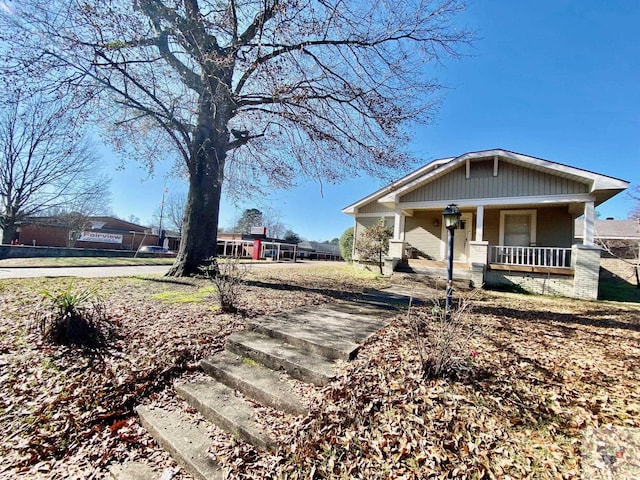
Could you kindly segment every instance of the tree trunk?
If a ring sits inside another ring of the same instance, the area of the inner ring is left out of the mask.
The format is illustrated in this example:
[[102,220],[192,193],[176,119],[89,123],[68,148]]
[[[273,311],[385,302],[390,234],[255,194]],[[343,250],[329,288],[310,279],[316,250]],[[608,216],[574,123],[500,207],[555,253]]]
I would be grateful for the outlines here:
[[229,102],[203,94],[200,100],[198,119],[198,127],[191,142],[189,166],[189,188],[179,251],[175,262],[166,276],[188,276],[197,273],[204,260],[217,255],[217,232],[221,194],[223,182],[227,143],[229,139],[226,127],[230,113]]
[[199,267],[205,259],[216,256],[217,248],[217,232],[224,166],[224,160],[220,161],[215,158],[199,158],[196,174],[191,174],[188,196],[185,211],[185,216],[181,234],[181,243],[176,261],[167,274],[169,276],[188,276],[198,272]]
[[13,219],[5,217],[4,221],[2,237],[2,244],[10,244],[16,237],[16,229],[15,222]]

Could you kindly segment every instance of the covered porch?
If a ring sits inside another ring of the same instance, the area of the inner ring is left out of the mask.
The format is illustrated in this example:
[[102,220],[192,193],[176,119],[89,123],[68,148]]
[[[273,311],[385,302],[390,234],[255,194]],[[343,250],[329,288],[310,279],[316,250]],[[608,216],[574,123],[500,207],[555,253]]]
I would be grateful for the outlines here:
[[[594,245],[595,202],[558,201],[544,204],[497,204],[473,205],[460,203],[461,219],[454,233],[454,263],[456,270],[469,272],[471,283],[475,285],[526,284],[530,291],[588,298],[597,298],[600,249]],[[442,212],[447,205],[441,204],[438,208],[406,209],[394,212],[394,236],[390,243],[389,255],[394,271],[400,263],[414,267],[428,261],[433,267],[447,258],[447,231],[443,225]],[[581,227],[584,243],[573,244],[575,217],[582,217]]]

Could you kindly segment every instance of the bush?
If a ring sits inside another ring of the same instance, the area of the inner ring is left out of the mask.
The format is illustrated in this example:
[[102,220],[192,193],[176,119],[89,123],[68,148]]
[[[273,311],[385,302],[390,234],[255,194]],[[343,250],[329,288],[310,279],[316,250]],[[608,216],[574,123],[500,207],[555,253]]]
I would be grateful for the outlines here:
[[244,288],[243,283],[248,272],[248,268],[246,264],[241,263],[240,257],[228,257],[225,262],[218,262],[215,258],[211,259],[210,264],[204,268],[204,276],[213,283],[216,288],[216,295],[222,312],[231,313],[238,311],[240,297]]
[[459,299],[448,311],[439,300],[434,300],[431,308],[427,307],[409,308],[407,315],[407,320],[413,332],[413,340],[416,345],[421,363],[424,378],[457,378],[470,370],[476,353],[470,347],[470,341],[478,332],[471,320],[471,302],[472,295]]
[[103,302],[97,296],[94,289],[86,289],[74,290],[70,283],[64,291],[54,291],[46,290],[42,291],[43,300],[36,315],[37,326],[44,340],[58,345],[74,345],[90,347],[97,347],[103,345],[112,332],[111,326],[107,319]]
[[350,262],[352,261],[353,253],[354,227],[350,227],[344,231],[340,238],[339,243],[340,251],[342,256],[345,261]]

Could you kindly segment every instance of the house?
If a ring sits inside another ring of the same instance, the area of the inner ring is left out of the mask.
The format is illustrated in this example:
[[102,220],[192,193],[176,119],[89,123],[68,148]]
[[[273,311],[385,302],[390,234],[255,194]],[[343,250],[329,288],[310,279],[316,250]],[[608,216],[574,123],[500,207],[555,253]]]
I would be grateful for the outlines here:
[[[622,220],[616,220],[612,218],[608,218],[604,220],[595,220],[594,225],[594,236],[596,244],[603,246],[603,255],[613,256],[620,258],[635,259],[640,253],[640,219]],[[580,229],[582,219],[576,219],[575,237],[576,243],[582,243],[583,239],[583,233]]]
[[[469,269],[474,285],[516,284],[530,291],[593,299],[597,298],[600,248],[595,245],[595,208],[602,203],[628,187],[629,182],[555,162],[501,149],[465,153],[459,156],[435,160],[345,208],[343,212],[355,218],[355,243],[364,230],[382,217],[394,230],[386,262],[387,270],[393,270],[399,262],[410,262],[414,259],[443,260],[447,258],[447,232],[443,224],[442,211],[450,204],[456,204],[463,214],[454,235],[453,257],[457,266]],[[574,220],[581,216],[582,244],[575,244]]]

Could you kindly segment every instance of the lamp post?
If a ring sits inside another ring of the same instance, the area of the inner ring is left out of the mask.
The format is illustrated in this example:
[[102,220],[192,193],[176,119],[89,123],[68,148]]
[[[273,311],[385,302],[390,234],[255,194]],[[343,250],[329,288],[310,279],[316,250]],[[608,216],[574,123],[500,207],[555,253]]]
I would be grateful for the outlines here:
[[447,275],[446,298],[446,312],[448,315],[452,302],[452,290],[453,268],[454,233],[460,221],[461,213],[455,204],[449,204],[442,213],[445,227],[448,231],[448,260]]

